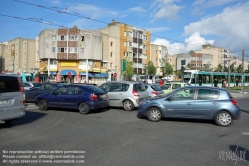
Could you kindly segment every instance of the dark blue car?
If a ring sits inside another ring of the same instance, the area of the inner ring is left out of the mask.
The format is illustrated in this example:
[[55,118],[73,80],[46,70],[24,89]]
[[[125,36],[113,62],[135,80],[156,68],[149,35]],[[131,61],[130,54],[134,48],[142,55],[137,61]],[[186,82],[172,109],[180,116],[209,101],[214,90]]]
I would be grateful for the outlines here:
[[44,111],[51,107],[61,108],[65,108],[78,109],[80,113],[84,114],[88,114],[91,110],[96,109],[104,108],[109,106],[109,100],[107,96],[107,93],[101,89],[95,86],[89,85],[76,85],[72,84],[70,85],[65,85],[55,90],[50,93],[43,94],[36,97],[35,102],[35,103],[39,108],[40,110]]
[[205,119],[214,120],[217,125],[224,126],[228,126],[232,124],[234,120],[238,120],[240,117],[240,109],[237,102],[225,89],[221,88],[210,87],[194,86],[187,86],[178,89],[162,97],[153,99],[146,100],[141,103],[138,108],[138,114],[145,116],[151,121],[159,121],[163,117],[182,118]]

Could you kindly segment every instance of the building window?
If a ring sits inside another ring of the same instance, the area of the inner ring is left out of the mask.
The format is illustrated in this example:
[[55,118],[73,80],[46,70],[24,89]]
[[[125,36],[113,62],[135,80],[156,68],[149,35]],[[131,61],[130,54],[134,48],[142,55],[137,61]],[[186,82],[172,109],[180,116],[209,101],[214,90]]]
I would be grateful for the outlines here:
[[61,36],[61,41],[64,41],[64,36]]
[[156,50],[156,55],[158,52],[158,50]]
[[69,47],[69,53],[77,53],[77,47]]
[[147,36],[145,34],[143,37],[144,40],[147,40]]
[[52,47],[52,53],[55,53],[55,47]]
[[96,62],[93,62],[93,66],[95,67],[96,66]]
[[81,53],[84,53],[84,48],[81,48]]
[[126,48],[126,41],[124,41],[124,45]]
[[114,52],[110,52],[110,57],[112,57],[113,53]]
[[52,41],[55,41],[56,37],[55,35],[52,35]]
[[102,62],[101,65],[102,67],[106,67],[107,62],[106,64],[106,62]]
[[126,31],[124,31],[124,36],[126,36]]
[[143,35],[141,34],[139,34],[139,38],[142,39],[143,39]]
[[82,65],[86,65],[86,60],[82,60],[81,63]]
[[133,33],[132,32],[128,32],[128,36],[131,37],[133,37]]
[[67,48],[58,48],[58,53],[64,53],[65,52],[66,53],[67,52]]
[[110,46],[113,46],[113,42],[110,42]]
[[159,54],[161,54],[161,50],[159,50]]
[[124,58],[126,56],[126,52],[124,52]]
[[110,67],[112,67],[112,63],[110,63]]
[[50,61],[50,65],[56,65],[57,62],[56,59],[51,59]]
[[129,42],[129,46],[132,47],[132,42]]

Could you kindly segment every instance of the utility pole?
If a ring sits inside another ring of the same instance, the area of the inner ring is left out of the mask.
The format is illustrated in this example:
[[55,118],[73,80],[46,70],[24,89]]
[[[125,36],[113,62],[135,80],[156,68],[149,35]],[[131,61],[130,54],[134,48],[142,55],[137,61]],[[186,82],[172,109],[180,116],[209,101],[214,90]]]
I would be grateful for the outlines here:
[[244,95],[244,50],[242,50],[242,91]]

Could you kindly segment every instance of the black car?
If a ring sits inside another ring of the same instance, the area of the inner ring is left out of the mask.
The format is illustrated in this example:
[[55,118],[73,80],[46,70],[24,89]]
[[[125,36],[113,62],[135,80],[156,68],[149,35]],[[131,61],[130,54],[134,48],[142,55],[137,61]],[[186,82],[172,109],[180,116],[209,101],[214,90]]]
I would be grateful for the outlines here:
[[35,98],[39,95],[47,93],[49,93],[54,90],[65,85],[66,84],[58,83],[44,83],[30,89],[31,90],[26,90],[25,92],[25,96],[26,102],[35,102]]

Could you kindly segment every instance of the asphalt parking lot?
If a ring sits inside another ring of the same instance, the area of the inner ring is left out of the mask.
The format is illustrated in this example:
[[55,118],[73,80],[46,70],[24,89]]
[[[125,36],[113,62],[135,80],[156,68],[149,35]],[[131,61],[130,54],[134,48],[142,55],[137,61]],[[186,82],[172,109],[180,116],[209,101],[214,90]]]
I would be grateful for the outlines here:
[[[0,148],[2,151],[22,151],[26,150],[33,151],[56,151],[54,150],[63,151],[84,151],[84,165],[98,165],[102,166],[119,165],[227,165],[248,165],[249,161],[249,109],[247,105],[249,98],[238,99],[242,113],[241,119],[237,121],[230,127],[220,127],[216,125],[211,121],[190,120],[176,119],[164,119],[159,122],[150,122],[146,119],[137,118],[137,111],[126,112],[118,108],[113,108],[95,111],[88,115],[81,115],[77,110],[59,109],[54,109],[47,111],[41,111],[33,104],[28,105],[25,117],[17,120],[8,125],[0,125]],[[237,155],[237,160],[230,159],[226,154],[236,151],[242,153]],[[59,165],[56,163],[51,163],[48,165]],[[9,162],[5,165],[11,165]],[[68,164],[59,164],[63,166]],[[27,164],[30,165],[38,165],[36,164]]]

